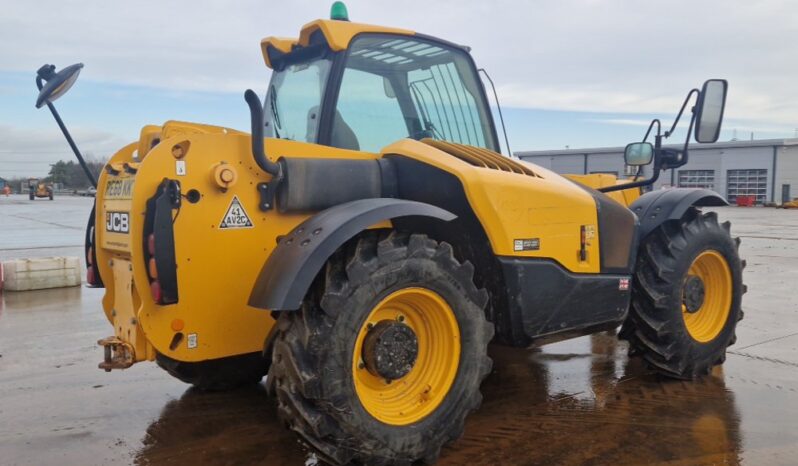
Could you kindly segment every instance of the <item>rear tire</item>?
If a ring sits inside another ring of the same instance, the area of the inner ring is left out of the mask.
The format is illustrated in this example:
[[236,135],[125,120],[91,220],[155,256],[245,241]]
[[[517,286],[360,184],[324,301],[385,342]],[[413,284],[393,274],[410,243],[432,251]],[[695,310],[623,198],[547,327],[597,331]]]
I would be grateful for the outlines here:
[[[477,289],[473,282],[473,265],[455,260],[450,245],[432,240],[423,235],[405,235],[394,232],[380,241],[376,234],[369,232],[351,244],[348,253],[340,251],[329,260],[325,271],[319,274],[300,311],[280,313],[272,364],[267,383],[277,396],[280,417],[296,432],[332,462],[339,464],[357,463],[387,465],[435,462],[442,446],[462,435],[466,416],[481,405],[480,385],[493,365],[487,354],[487,345],[493,335],[493,326],[486,321],[484,311],[488,298],[486,291]],[[387,325],[402,327],[397,321],[410,326],[417,335],[417,357],[408,369],[394,378],[374,375],[371,354],[365,348],[370,335]],[[422,301],[399,302],[386,308],[382,306],[398,296],[416,297]],[[447,338],[447,328],[456,329],[454,338]],[[429,316],[439,314],[445,318],[437,320]],[[427,387],[417,394],[413,389]],[[391,400],[403,400],[398,406]],[[376,314],[387,309],[390,314]]]
[[246,354],[198,362],[184,362],[175,360],[159,353],[156,356],[156,363],[174,377],[203,391],[224,391],[234,389],[246,385],[252,385],[261,381],[268,371],[269,367],[269,359],[265,357],[262,352]]
[[737,322],[742,319],[741,299],[745,289],[742,280],[742,270],[745,264],[738,256],[739,239],[731,238],[729,221],[719,225],[716,212],[703,213],[692,207],[682,219],[664,223],[645,238],[641,245],[637,261],[630,313],[620,333],[621,337],[630,340],[630,354],[640,355],[655,370],[667,376],[682,379],[692,379],[709,373],[713,367],[725,361],[727,347],[734,343]]

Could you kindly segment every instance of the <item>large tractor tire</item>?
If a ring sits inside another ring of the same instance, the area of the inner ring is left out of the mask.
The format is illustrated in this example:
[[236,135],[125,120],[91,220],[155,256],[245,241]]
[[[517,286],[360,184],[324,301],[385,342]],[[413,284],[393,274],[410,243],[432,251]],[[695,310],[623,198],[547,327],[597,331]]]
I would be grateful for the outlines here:
[[268,371],[269,367],[269,359],[260,352],[198,362],[184,362],[175,360],[159,353],[156,356],[156,363],[174,377],[203,391],[224,391],[234,389],[242,386],[255,384],[261,381]]
[[484,310],[488,300],[487,292],[473,285],[473,265],[455,260],[451,246],[417,234],[407,235],[394,232],[380,237],[371,232],[351,242],[329,260],[325,270],[319,274],[300,311],[280,313],[272,366],[266,382],[277,396],[280,418],[332,463],[390,465],[435,462],[443,445],[462,436],[466,416],[481,405],[480,384],[493,367],[486,348],[494,333],[492,324],[486,321]]
[[667,376],[682,379],[691,379],[708,374],[714,366],[725,362],[727,347],[736,341],[735,331],[738,321],[742,319],[741,300],[745,287],[742,281],[742,271],[745,264],[738,256],[739,240],[731,238],[729,221],[719,224],[716,212],[703,213],[692,207],[682,219],[665,222],[648,236],[641,244],[636,266],[630,314],[621,331],[621,336],[629,340],[631,353],[639,355],[654,369]]

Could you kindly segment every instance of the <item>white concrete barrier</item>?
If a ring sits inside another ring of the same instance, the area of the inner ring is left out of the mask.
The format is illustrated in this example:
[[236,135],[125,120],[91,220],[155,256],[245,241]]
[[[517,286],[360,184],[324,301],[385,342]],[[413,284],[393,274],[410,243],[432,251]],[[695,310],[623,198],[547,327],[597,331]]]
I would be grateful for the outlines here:
[[21,259],[5,261],[2,265],[4,272],[4,290],[9,291],[20,291],[62,287],[79,286],[81,282],[81,269],[79,257],[48,257],[44,258]]

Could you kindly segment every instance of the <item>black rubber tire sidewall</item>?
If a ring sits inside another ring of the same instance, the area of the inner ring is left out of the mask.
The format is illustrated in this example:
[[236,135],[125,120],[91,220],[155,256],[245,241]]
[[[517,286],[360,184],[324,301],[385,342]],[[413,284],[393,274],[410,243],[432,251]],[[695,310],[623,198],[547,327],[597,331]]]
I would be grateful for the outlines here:
[[725,351],[734,332],[740,313],[743,286],[742,279],[742,272],[736,246],[732,238],[722,229],[718,228],[709,230],[700,235],[691,236],[687,248],[677,259],[676,276],[681,277],[680,284],[686,279],[690,267],[694,260],[702,253],[709,250],[714,250],[722,255],[731,273],[732,285],[732,298],[728,316],[720,333],[710,341],[703,343],[692,338],[687,329],[681,307],[683,290],[681,286],[674,289],[672,299],[674,303],[675,318],[680,323],[682,330],[682,344],[690,348],[690,357],[699,360],[716,357],[717,354]]
[[[400,268],[384,267],[377,272],[370,281],[354,289],[350,296],[350,312],[340,315],[331,334],[331,346],[327,360],[322,362],[322,366],[337,370],[350,371],[355,343],[352,336],[357,334],[371,311],[381,300],[391,293],[403,288],[416,286],[429,289],[439,294],[451,307],[460,327],[461,351],[457,374],[449,392],[438,408],[424,419],[407,426],[391,426],[383,423],[371,416],[360,403],[354,386],[353,377],[346,377],[347,383],[342,387],[341,395],[350,401],[348,414],[354,419],[345,426],[353,426],[357,432],[349,432],[357,437],[372,436],[387,447],[405,445],[409,442],[421,445],[428,442],[439,443],[434,437],[449,434],[446,426],[451,420],[453,413],[473,408],[460,405],[469,402],[469,392],[477,390],[482,378],[480,363],[485,356],[480,351],[484,346],[476,340],[480,330],[476,327],[483,324],[483,320],[474,318],[483,312],[468,296],[468,290],[448,271],[429,259],[414,259],[410,258]],[[322,383],[333,381],[338,378],[323,377]],[[335,387],[325,386],[324,390],[336,391]],[[431,265],[437,269],[438,273],[430,272]]]
[[[731,238],[729,221],[720,225],[715,212],[703,213],[693,207],[681,219],[667,221],[650,233],[642,242],[636,266],[632,297],[632,307],[621,334],[630,341],[630,351],[643,357],[653,369],[667,376],[682,379],[691,379],[708,374],[713,366],[725,362],[726,348],[736,340],[736,324],[743,317],[741,302],[745,287],[742,281],[743,264],[738,255],[739,239]],[[722,329],[711,341],[699,342],[692,337],[687,329],[682,310],[683,288],[690,267],[697,256],[707,250],[715,251],[723,257],[731,274],[732,296],[729,313]]]

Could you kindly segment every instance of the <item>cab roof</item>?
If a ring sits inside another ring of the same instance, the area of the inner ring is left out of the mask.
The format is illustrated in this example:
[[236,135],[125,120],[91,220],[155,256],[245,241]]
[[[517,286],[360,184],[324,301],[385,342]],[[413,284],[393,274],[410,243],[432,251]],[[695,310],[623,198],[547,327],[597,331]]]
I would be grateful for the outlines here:
[[275,60],[299,47],[307,47],[319,39],[323,39],[332,51],[336,52],[346,50],[354,36],[363,33],[381,33],[414,36],[415,32],[410,30],[336,20],[323,20],[319,19],[303,26],[298,39],[292,38],[267,37],[261,41],[261,48],[266,66],[272,68]]

